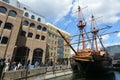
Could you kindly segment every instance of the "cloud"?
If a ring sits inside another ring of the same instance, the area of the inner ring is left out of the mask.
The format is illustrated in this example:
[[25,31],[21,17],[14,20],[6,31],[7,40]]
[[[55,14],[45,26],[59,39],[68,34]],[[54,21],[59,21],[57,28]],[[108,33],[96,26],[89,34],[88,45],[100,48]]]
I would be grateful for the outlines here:
[[120,42],[116,43],[111,43],[113,44],[110,43],[104,44],[105,47],[117,45],[120,45]]
[[21,2],[29,6],[38,13],[44,16],[50,20],[51,21],[57,22],[58,21],[68,14],[72,6],[72,0],[18,0]]
[[118,38],[120,38],[120,31],[117,35]]
[[72,21],[71,19],[69,20],[65,23],[64,24],[65,26],[69,25]]
[[102,40],[108,40],[109,39],[109,35],[104,35],[103,37],[102,35]]
[[[77,10],[78,2],[78,0],[18,0],[21,2],[29,6],[38,13],[46,17],[50,22],[53,21],[53,23],[54,23],[60,20],[67,15],[72,11],[72,16],[74,16],[78,14],[74,12],[78,11]],[[88,8],[87,9],[83,9],[83,11],[84,13],[85,11],[85,16],[89,16],[90,17],[92,13],[96,16],[94,17],[98,17],[103,16],[104,23],[105,22],[115,22],[119,20],[120,18],[120,16],[117,14],[120,14],[119,8],[120,6],[120,0],[80,0],[79,3],[79,5],[83,8],[86,6],[88,6]]]
[[[82,9],[85,14],[85,17],[88,16],[90,17],[92,14],[92,12],[95,16],[96,17],[104,16],[103,17],[104,22],[112,22],[113,23],[119,20],[120,20],[120,16],[117,15],[120,14],[119,8],[120,6],[120,0],[80,0],[80,1],[79,5],[83,8],[86,6],[88,6],[88,7],[85,11],[85,9]],[[73,12],[77,11],[77,7],[78,3],[76,2],[74,2],[73,7],[73,11],[72,9]],[[76,16],[74,15],[72,14],[72,16]]]

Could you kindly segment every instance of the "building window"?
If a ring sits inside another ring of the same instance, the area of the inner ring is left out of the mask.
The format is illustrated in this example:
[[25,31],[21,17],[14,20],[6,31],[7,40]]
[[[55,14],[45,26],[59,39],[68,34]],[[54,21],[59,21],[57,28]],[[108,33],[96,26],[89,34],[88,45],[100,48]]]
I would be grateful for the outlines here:
[[45,26],[44,28],[43,26],[42,31],[46,31],[47,30]]
[[42,27],[39,25],[37,26],[37,30],[41,30]]
[[0,26],[1,28],[2,21],[0,19]]
[[41,36],[37,34],[36,37],[36,39],[39,39],[40,37]]
[[41,18],[38,18],[38,21],[41,22]]
[[34,25],[36,24],[32,23],[31,22],[30,27],[34,27],[33,28],[36,26]]
[[3,0],[4,2],[9,3],[9,0]]
[[25,21],[22,22],[22,25],[27,26],[29,25],[29,22],[25,20]]
[[28,35],[28,37],[32,38],[33,34],[34,33],[29,32]]
[[26,10],[26,7],[24,7],[24,10]]
[[45,36],[41,36],[41,40],[45,40]]
[[6,14],[7,10],[5,7],[1,6],[0,7],[0,13],[2,13]]
[[25,36],[24,37],[26,36],[26,32],[25,31],[21,31],[21,36]]
[[6,23],[5,24],[4,29],[8,29],[11,30],[13,26],[12,23],[8,23],[10,22]]
[[35,16],[33,15],[32,14],[31,19],[35,19]]
[[27,12],[25,12],[24,16],[29,17],[29,13]]
[[49,33],[49,38],[51,35],[51,33]]
[[54,38],[54,34],[52,34],[52,38]]
[[6,37],[1,37],[1,44],[7,44],[8,40],[8,38]]
[[8,16],[16,17],[17,15],[16,11],[12,10],[10,10]]

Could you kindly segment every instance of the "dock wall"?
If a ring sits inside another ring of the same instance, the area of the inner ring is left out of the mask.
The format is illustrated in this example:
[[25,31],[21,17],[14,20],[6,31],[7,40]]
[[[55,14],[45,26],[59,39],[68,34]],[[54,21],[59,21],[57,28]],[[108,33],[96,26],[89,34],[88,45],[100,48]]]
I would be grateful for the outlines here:
[[68,66],[54,66],[56,67],[51,66],[49,67],[43,67],[32,69],[23,69],[16,71],[14,71],[4,72],[1,80],[35,80],[36,76],[38,77],[39,75],[40,80],[43,80],[56,77],[64,75],[71,74],[72,72],[71,73],[71,68]]

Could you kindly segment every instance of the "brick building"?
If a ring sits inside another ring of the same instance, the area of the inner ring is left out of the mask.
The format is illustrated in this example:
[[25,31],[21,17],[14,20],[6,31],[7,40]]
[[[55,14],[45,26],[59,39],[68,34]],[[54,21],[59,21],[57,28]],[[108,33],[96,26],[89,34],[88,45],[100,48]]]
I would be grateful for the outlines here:
[[[46,59],[51,59],[55,61],[57,61],[58,58],[69,58],[70,56],[70,48],[67,46],[63,47],[58,49],[57,47],[55,49],[55,45],[56,46],[60,45],[62,43],[63,46],[65,43],[63,39],[61,38],[57,32],[55,32],[58,28],[55,26],[51,24],[46,24],[45,21],[45,17],[33,11],[30,7],[25,5],[21,3],[16,0],[0,0],[0,57],[3,58],[9,59],[12,61],[18,62],[22,62],[22,64],[24,64],[26,60],[30,60],[30,63],[33,64],[37,61],[44,64]],[[62,30],[60,30],[66,37],[70,39],[70,34]],[[50,36],[51,34],[52,36],[52,37]]]
[[[30,12],[30,10],[28,8],[26,11],[26,8],[27,7],[21,7],[19,4],[19,7],[17,7],[14,5],[10,5],[10,2],[7,2],[7,0],[2,0],[4,1],[0,1],[0,57],[6,58],[7,59],[11,59],[13,61],[19,62],[19,61],[23,63],[23,65],[28,58],[33,64],[36,61],[43,62],[44,64],[45,60],[46,49],[47,33],[47,25],[44,23],[44,19],[40,17],[41,18],[35,19],[34,11],[32,15],[32,11],[31,14],[26,14],[26,12]],[[29,16],[31,16],[31,20]],[[21,10],[24,9],[25,9],[25,10]],[[37,13],[36,15],[38,16]],[[42,19],[43,21],[41,21]]]

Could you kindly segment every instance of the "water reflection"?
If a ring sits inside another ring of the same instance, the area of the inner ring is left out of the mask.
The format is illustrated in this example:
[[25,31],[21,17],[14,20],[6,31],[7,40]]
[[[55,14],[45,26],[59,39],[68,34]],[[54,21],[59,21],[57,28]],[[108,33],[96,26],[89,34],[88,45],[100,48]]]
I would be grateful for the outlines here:
[[87,78],[81,77],[78,75],[73,75],[71,74],[72,75],[61,76],[63,77],[59,77],[52,79],[48,79],[51,80],[120,80],[120,72],[115,72],[111,74],[105,76],[97,77],[96,76]]
[[96,76],[92,77],[83,78],[78,76],[79,75],[72,75],[72,79],[70,80],[116,80],[115,75],[116,74],[112,73],[111,74],[103,76],[97,77]]

